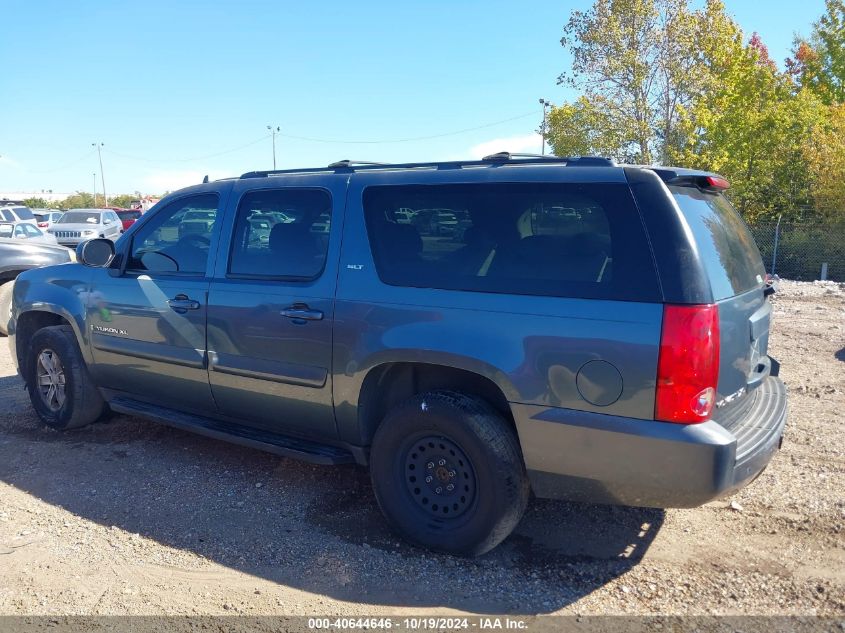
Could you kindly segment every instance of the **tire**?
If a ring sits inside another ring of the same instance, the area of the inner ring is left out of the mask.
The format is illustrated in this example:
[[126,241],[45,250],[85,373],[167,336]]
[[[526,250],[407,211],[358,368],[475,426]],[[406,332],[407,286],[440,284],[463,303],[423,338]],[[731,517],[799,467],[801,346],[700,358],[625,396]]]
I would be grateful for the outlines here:
[[[51,427],[58,429],[80,428],[99,419],[106,410],[104,400],[92,381],[71,327],[66,325],[41,328],[33,335],[27,354],[25,378],[32,404],[41,421]],[[48,379],[52,374],[59,385],[64,380],[64,390],[56,389],[50,394],[49,385],[39,385],[39,374]],[[52,363],[54,374],[47,369],[48,362],[38,363],[43,354],[47,354]],[[63,399],[57,393],[64,393]]]
[[371,447],[370,468],[373,487],[379,505],[392,528],[410,542],[432,550],[466,556],[476,556],[491,550],[509,535],[521,518],[528,502],[529,486],[519,444],[512,426],[496,411],[484,401],[457,392],[435,391],[415,396],[391,410],[378,428]]
[[0,285],[0,334],[5,336],[8,335],[8,326],[11,315],[11,307],[14,284],[14,280],[10,280]]

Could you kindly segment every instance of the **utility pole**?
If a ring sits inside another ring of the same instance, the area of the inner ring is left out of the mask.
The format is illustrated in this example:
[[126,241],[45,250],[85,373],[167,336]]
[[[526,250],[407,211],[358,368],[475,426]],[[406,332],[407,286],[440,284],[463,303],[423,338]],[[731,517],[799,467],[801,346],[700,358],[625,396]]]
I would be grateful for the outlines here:
[[96,176],[97,176],[96,172],[93,172],[92,177],[93,175],[93,203],[94,207],[97,207],[96,190]]
[[276,170],[276,157],[275,142],[275,138],[276,134],[280,132],[280,127],[276,125],[275,129],[272,125],[266,125],[267,129],[271,132],[272,141],[273,163],[273,170]]
[[541,130],[542,139],[541,143],[541,155],[545,154],[546,139],[547,113],[547,108],[552,105],[549,101],[543,98],[539,98],[539,102],[543,107],[543,118]]
[[105,185],[101,153],[101,149],[104,145],[102,142],[96,143],[97,142],[90,144],[94,147],[96,147],[98,155],[99,161],[104,201],[103,207],[106,207],[108,202]]

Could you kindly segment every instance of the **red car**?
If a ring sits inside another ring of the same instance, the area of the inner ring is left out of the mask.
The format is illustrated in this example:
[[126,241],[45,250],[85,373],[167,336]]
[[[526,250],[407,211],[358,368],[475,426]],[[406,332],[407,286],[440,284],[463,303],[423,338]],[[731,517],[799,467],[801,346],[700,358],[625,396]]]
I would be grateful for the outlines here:
[[115,209],[116,212],[122,223],[124,231],[126,230],[140,218],[142,214],[142,210],[126,209]]

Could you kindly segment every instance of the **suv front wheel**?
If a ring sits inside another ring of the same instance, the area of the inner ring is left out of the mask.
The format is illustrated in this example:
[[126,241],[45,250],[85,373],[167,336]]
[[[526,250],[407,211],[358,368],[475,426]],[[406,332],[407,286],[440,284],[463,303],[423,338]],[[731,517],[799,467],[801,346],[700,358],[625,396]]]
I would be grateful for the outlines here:
[[71,327],[66,325],[41,328],[32,338],[26,361],[26,382],[33,407],[41,420],[46,424],[57,429],[66,429],[82,427],[96,420],[105,412],[105,404],[98,390],[92,381]]
[[509,535],[521,518],[527,504],[529,488],[518,440],[512,426],[486,402],[464,394],[446,391],[436,391],[415,396],[390,411],[376,432],[372,445],[370,460],[371,477],[377,501],[391,526],[411,542],[430,549],[460,555],[476,556],[491,550]]

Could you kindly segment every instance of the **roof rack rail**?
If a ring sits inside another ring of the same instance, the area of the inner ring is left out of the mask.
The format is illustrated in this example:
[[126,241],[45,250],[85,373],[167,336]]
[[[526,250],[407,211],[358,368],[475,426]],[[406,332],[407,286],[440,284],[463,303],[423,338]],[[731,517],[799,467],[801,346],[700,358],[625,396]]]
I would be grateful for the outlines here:
[[612,159],[598,156],[577,156],[561,157],[554,155],[540,155],[528,153],[515,153],[504,151],[484,156],[481,161],[490,162],[505,162],[514,159],[530,159],[530,162],[541,162],[545,161],[560,162],[564,162],[572,166],[615,166],[616,164]]
[[356,166],[385,166],[389,164],[387,163],[352,160],[348,159],[345,159],[328,164],[328,168],[331,169],[350,168]]
[[408,163],[383,163],[363,161],[343,160],[332,163],[326,167],[321,167],[247,172],[241,175],[240,179],[261,178],[278,175],[301,174],[315,174],[336,171],[399,170],[426,169],[456,169],[478,167],[488,167],[511,163],[521,165],[552,163],[570,166],[617,166],[613,160],[605,157],[591,156],[562,157],[551,155],[542,155],[502,152],[486,156],[480,160],[461,160]]
[[491,162],[508,161],[515,158],[524,158],[545,160],[552,161],[564,161],[568,159],[551,155],[541,155],[529,153],[516,153],[503,151],[492,154],[483,157],[481,160],[487,162]]

